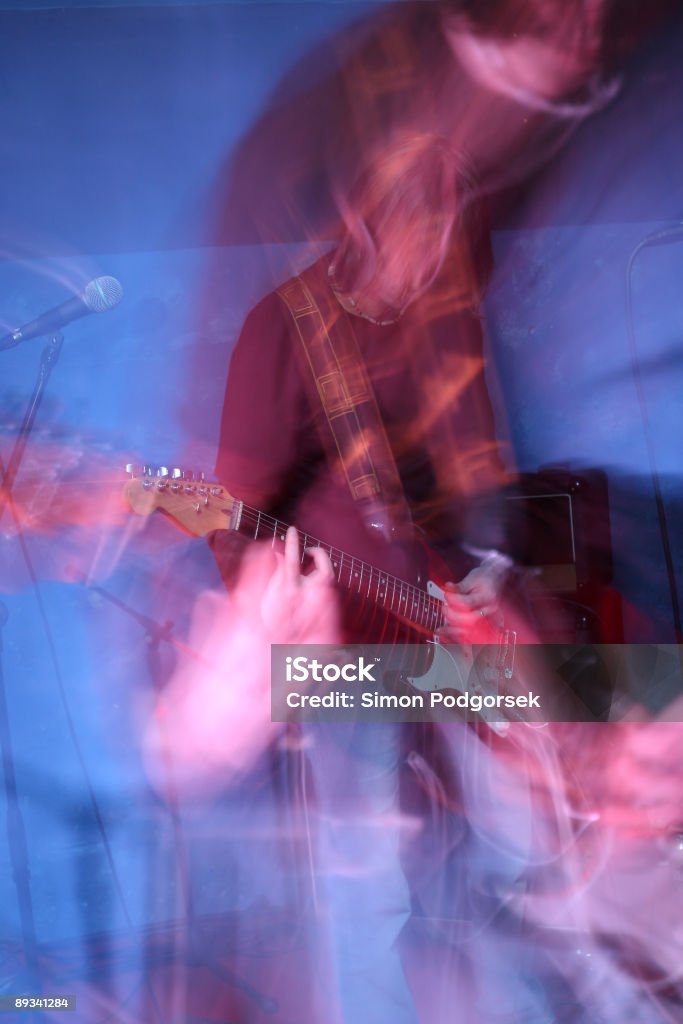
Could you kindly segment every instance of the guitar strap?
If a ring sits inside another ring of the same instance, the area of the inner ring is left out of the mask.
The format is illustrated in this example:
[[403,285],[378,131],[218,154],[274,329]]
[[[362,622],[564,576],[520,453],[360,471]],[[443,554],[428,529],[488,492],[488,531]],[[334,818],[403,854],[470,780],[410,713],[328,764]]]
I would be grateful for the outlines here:
[[336,299],[317,264],[279,289],[278,293],[291,315],[329,430],[325,431],[326,444],[333,463],[341,466],[353,498],[360,508],[367,525],[381,530],[386,536],[403,534],[410,526],[411,519],[396,464],[350,318]]

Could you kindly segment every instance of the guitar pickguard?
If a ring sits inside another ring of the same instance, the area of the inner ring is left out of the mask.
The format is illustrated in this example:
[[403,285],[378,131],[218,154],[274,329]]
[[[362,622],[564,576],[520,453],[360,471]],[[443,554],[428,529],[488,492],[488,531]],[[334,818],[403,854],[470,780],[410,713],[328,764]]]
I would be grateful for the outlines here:
[[[478,653],[476,659],[473,647],[469,644],[443,645],[435,638],[430,643],[433,651],[430,666],[427,672],[420,676],[408,676],[406,681],[416,690],[423,693],[450,691],[462,694],[497,695],[500,669],[498,652],[491,655],[482,651]],[[508,730],[509,723],[499,720],[499,715],[489,709],[483,708],[475,713],[474,717],[485,720],[494,731],[502,736]],[[429,579],[426,590],[433,598],[443,601],[446,595],[440,586]]]

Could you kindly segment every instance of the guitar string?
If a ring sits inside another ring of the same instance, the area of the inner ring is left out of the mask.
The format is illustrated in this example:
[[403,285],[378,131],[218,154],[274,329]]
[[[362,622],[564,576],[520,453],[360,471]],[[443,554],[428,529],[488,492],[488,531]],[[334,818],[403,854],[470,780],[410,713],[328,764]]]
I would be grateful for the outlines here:
[[[334,567],[338,569],[337,582],[350,590],[355,588],[361,595],[365,576],[369,576],[367,598],[375,591],[375,602],[395,613],[404,615],[412,622],[434,631],[439,629],[443,621],[443,611],[442,602],[418,587],[379,569],[364,561],[297,529],[297,534],[304,547],[304,554],[313,547],[321,548],[327,552]],[[273,517],[243,503],[240,524],[245,521],[256,525],[255,539],[262,528],[275,538],[279,536],[283,540],[287,529],[287,525]]]
[[[327,551],[335,568],[335,558],[340,563],[337,581],[349,591],[353,589],[354,563],[361,567],[360,581],[366,569],[370,575],[370,583],[366,597],[371,598],[370,590],[375,587],[376,595],[372,602],[399,616],[404,616],[410,625],[424,628],[434,635],[445,623],[443,601],[431,595],[426,591],[397,577],[378,569],[370,564],[295,528],[299,539],[303,544],[302,561],[307,547],[318,547]],[[256,536],[263,523],[269,532],[283,540],[289,525],[245,503],[242,503],[241,521],[256,521]],[[389,605],[385,603],[389,584],[394,584]],[[397,583],[399,587],[399,607],[393,608]],[[401,610],[403,588],[405,588],[408,601],[407,605]],[[342,573],[345,568],[349,578],[342,580]],[[502,630],[496,646],[501,643]],[[412,595],[412,609],[409,602]],[[359,585],[357,592],[362,593]],[[229,503],[234,505],[234,498]],[[383,593],[378,589],[384,587]]]
[[[366,575],[368,579],[367,593],[363,595],[398,616],[403,616],[411,624],[435,633],[444,625],[443,602],[417,586],[379,569],[364,561],[297,529],[297,535],[303,543],[302,561],[306,550],[315,547],[325,550],[329,555],[335,569],[338,569],[337,582],[361,595]],[[274,540],[279,536],[283,541],[288,525],[268,514],[224,494],[210,494],[209,485],[197,487],[191,493],[186,486],[178,497],[184,500],[185,494],[196,493],[206,501],[213,500],[225,514],[234,515],[235,505],[242,507],[238,517],[238,529],[243,522],[255,525],[253,536],[258,540],[261,529]],[[357,587],[355,583],[356,566],[360,570]],[[396,608],[396,596],[398,586],[398,600]],[[347,579],[342,578],[346,571]]]
[[[335,568],[340,568],[336,580],[350,592],[354,585],[354,576],[359,579],[357,591],[360,595],[363,576],[367,572],[370,578],[367,596],[369,598],[374,585],[375,593],[373,604],[375,608],[380,605],[397,616],[404,616],[405,621],[414,626],[421,626],[435,634],[444,623],[443,601],[431,595],[426,591],[393,575],[382,571],[368,563],[326,543],[295,527],[299,542],[303,544],[302,559],[313,546],[326,550]],[[256,525],[252,536],[257,539],[261,528],[273,536],[273,543],[277,537],[284,541],[288,526],[283,522],[251,506],[223,494],[209,494],[208,488],[200,488],[197,493],[205,499],[207,508],[211,497],[224,514],[234,515],[235,505],[239,508],[237,522],[233,529],[239,529],[243,522]],[[397,583],[399,588],[399,608],[394,610]],[[388,619],[382,629],[392,628]],[[401,611],[400,605],[407,600],[409,604]],[[387,599],[390,583],[392,587],[391,598]],[[360,567],[360,575],[355,571],[356,566]],[[347,578],[343,579],[343,572],[347,571]],[[187,494],[192,493],[186,488],[182,488]],[[412,596],[413,607],[408,607]],[[400,628],[395,618],[395,629]]]

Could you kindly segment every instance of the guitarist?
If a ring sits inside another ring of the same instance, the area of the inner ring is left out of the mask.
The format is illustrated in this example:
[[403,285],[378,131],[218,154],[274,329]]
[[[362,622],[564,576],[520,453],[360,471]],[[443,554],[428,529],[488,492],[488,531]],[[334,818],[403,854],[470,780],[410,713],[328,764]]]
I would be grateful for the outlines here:
[[[496,496],[506,479],[485,380],[481,324],[476,313],[486,274],[486,252],[468,180],[460,159],[440,137],[406,132],[375,151],[344,202],[345,235],[337,248],[292,282],[266,297],[248,316],[232,356],[223,414],[217,476],[230,492],[252,506],[408,581],[426,571],[412,535],[417,530],[453,569],[444,604],[443,639],[456,642],[488,640],[510,561],[500,552],[504,534]],[[318,897],[323,903],[340,1020],[415,1024],[417,1016],[395,943],[410,912],[410,896],[399,858],[399,768],[403,743],[401,727],[387,723],[351,726],[327,723],[311,728],[307,749],[320,816],[316,839]],[[476,854],[482,870],[511,884],[525,858],[529,832],[528,803],[523,782],[516,788],[472,730],[453,722],[444,732],[456,766],[469,750],[477,758],[477,777],[460,772],[468,814],[480,815],[498,839]],[[343,635],[350,640],[391,641],[400,635],[395,621],[347,597],[342,608]],[[213,535],[213,548],[228,586],[232,585],[241,554],[240,536],[228,530]],[[290,538],[286,576],[290,583],[278,613],[285,622],[297,598]],[[315,346],[332,344],[345,379],[335,378]],[[323,595],[331,573],[319,557],[314,571]],[[314,309],[318,333],[306,336],[302,321]],[[497,866],[490,850],[507,846],[509,854]],[[351,424],[343,436],[335,422],[347,416]],[[505,816],[497,814],[496,803],[506,804]]]
[[[466,176],[445,141],[430,135],[404,133],[375,151],[346,201],[348,222],[344,242],[297,279],[320,311],[320,319],[343,366],[338,379],[330,381],[329,363],[315,364],[317,339],[306,338],[286,285],[266,297],[248,316],[232,356],[222,420],[217,476],[231,493],[247,503],[403,579],[414,581],[422,558],[411,538],[416,530],[446,562],[460,584],[449,589],[444,639],[474,639],[482,612],[493,615],[508,562],[501,553],[505,534],[496,497],[506,480],[486,384],[480,321],[476,313],[487,271],[488,254]],[[392,624],[352,605],[346,608],[345,622],[348,639],[390,640]],[[222,532],[213,538],[214,549],[227,582],[240,539]],[[345,436],[336,433],[335,421],[346,416]],[[369,434],[373,439],[360,458],[354,456]],[[339,321],[352,338],[337,340]]]

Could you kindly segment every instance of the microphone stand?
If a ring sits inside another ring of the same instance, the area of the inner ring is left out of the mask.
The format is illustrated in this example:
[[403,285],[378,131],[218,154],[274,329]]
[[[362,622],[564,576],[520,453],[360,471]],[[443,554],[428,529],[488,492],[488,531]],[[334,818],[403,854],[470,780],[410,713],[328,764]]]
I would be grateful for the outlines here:
[[[42,991],[39,986],[40,977],[34,916],[30,883],[30,869],[26,833],[18,797],[14,760],[6,697],[2,659],[3,648],[2,631],[10,615],[5,604],[0,601],[0,747],[2,754],[2,770],[7,809],[6,816],[9,856],[16,892],[25,955],[26,975],[31,989],[26,995],[38,996]],[[24,994],[20,992],[13,993],[18,996]]]
[[[16,892],[24,946],[27,974],[30,985],[36,987],[28,995],[39,995],[41,991],[36,932],[30,883],[31,876],[26,833],[17,792],[15,766],[2,663],[2,630],[8,619],[7,607],[0,602],[0,745],[7,810],[7,826],[8,846]],[[0,519],[11,497],[12,488],[22,460],[49,377],[59,357],[64,337],[58,333],[50,338],[42,353],[36,382],[6,468],[0,463]],[[28,1019],[41,1020],[44,1016],[39,1012]]]
[[[7,800],[7,820],[8,842],[20,916],[22,934],[26,950],[26,965],[31,984],[40,985],[40,977],[35,926],[30,886],[30,869],[25,828],[19,805],[2,664],[1,630],[8,618],[6,607],[0,602],[0,743],[4,783]],[[8,503],[17,519],[11,500],[13,486],[22,461],[49,378],[58,360],[64,336],[56,332],[48,341],[42,353],[36,382],[6,468],[0,459],[0,519]],[[145,631],[149,647],[148,662],[155,692],[160,692],[163,684],[160,659],[160,647],[163,642],[184,648],[172,635],[173,623],[168,621],[161,625],[128,607],[117,598],[98,587],[90,588],[118,606],[138,622]],[[194,915],[186,872],[182,871],[185,859],[177,796],[171,783],[170,772],[171,765],[167,764],[169,806],[177,850],[181,857],[181,889],[189,934],[185,942],[188,962],[194,966],[199,959],[194,947]],[[208,966],[217,974],[247,995],[267,1014],[276,1012],[278,1004],[215,963]],[[43,1020],[43,1014],[30,1015],[28,1020]],[[0,351],[14,346],[5,344]]]
[[6,505],[10,498],[14,482],[23,458],[27,443],[35,421],[36,416],[42,400],[46,385],[59,357],[63,342],[63,335],[57,333],[50,338],[42,353],[36,382],[20,429],[4,473],[0,462],[0,473],[2,477],[0,493],[0,519],[2,516]]

